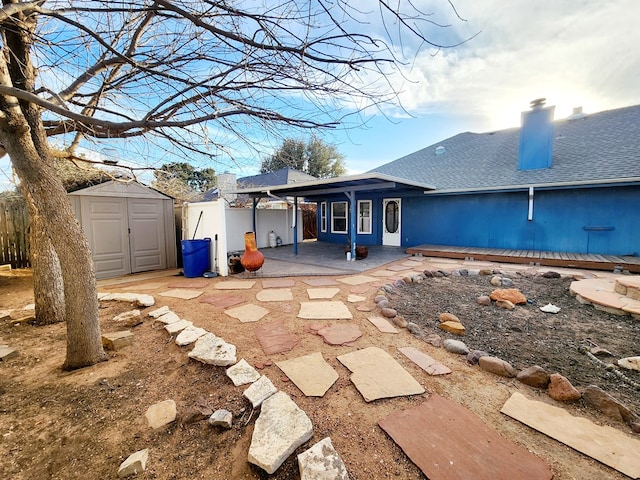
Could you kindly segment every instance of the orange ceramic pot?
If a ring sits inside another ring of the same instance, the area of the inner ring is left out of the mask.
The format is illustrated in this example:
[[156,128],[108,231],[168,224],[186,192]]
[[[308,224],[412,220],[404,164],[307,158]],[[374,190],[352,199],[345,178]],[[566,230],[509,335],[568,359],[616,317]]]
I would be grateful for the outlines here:
[[245,251],[240,260],[241,264],[247,271],[254,272],[261,268],[264,262],[264,256],[257,248],[255,234],[254,232],[247,232],[244,234],[245,246]]

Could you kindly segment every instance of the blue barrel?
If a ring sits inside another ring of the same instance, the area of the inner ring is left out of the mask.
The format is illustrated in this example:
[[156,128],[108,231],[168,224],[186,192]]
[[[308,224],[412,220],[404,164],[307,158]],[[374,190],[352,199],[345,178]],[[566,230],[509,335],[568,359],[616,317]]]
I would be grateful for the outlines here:
[[190,278],[201,277],[205,272],[210,270],[210,250],[211,240],[210,238],[191,240],[181,240],[184,276]]

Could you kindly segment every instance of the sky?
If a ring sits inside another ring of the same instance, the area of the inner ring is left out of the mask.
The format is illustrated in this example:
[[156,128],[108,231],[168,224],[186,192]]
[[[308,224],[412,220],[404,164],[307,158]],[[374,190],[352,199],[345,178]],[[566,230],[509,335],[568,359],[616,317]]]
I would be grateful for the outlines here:
[[[640,18],[640,0],[451,0],[463,21],[456,20],[447,0],[413,0],[426,12],[435,12],[433,19],[445,22],[451,19],[452,27],[434,32],[434,38],[453,41],[477,35],[461,46],[436,51],[425,49],[398,77],[390,79],[398,88],[404,109],[391,109],[366,117],[363,128],[334,131],[321,135],[325,141],[335,145],[344,156],[348,174],[364,172],[462,132],[484,132],[519,126],[521,112],[528,109],[531,100],[545,96],[548,105],[555,105],[555,119],[569,117],[574,107],[582,107],[586,114],[606,110],[640,104],[640,29],[636,21]],[[0,187],[4,187],[11,174],[6,157],[0,164]],[[254,161],[254,167],[231,170],[241,176],[256,174],[260,164]]]

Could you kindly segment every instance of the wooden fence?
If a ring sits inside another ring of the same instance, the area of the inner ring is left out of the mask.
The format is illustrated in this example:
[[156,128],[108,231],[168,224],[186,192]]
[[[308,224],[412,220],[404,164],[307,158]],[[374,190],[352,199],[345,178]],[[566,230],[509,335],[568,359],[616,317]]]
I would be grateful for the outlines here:
[[27,206],[23,199],[10,200],[2,199],[0,202],[0,265],[10,264],[12,268],[23,268],[30,267],[29,252],[30,252],[29,233],[29,218]]

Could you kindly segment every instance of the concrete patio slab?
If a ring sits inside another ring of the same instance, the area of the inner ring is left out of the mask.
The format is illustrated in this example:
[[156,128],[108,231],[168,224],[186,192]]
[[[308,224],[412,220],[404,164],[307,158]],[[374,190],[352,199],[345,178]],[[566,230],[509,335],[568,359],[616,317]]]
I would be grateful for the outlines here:
[[640,478],[640,440],[625,434],[619,430],[605,425],[598,425],[585,418],[575,417],[564,409],[538,401],[528,399],[518,392],[514,392],[504,405],[501,412],[558,441],[613,468],[634,479]]
[[310,300],[319,299],[329,299],[333,298],[336,294],[340,292],[340,288],[310,288],[306,290]]
[[272,289],[262,290],[256,294],[256,299],[263,302],[274,302],[289,301],[293,300],[293,297],[291,289],[285,288],[274,288]]
[[214,288],[224,290],[236,290],[251,289],[255,285],[256,281],[254,280],[225,280],[220,282],[216,283]]
[[298,314],[298,318],[309,319],[333,319],[337,320],[346,319],[352,319],[352,315],[346,304],[341,301],[317,301],[315,302],[301,302],[300,310]]
[[241,323],[257,322],[262,318],[269,313],[269,310],[257,305],[253,304],[249,304],[236,307],[231,309],[227,309],[224,313],[230,316],[230,317],[238,319]]
[[430,480],[465,480],[472,479],[495,480],[551,480],[553,474],[546,463],[515,443],[503,437],[496,431],[486,425],[480,418],[464,407],[435,393],[429,400],[416,407],[397,412],[379,422],[380,427],[393,439]]
[[200,290],[180,289],[169,290],[158,294],[160,296],[188,300],[196,298],[203,294],[204,292]]
[[307,396],[322,397],[340,376],[324,359],[320,351],[304,356],[275,363],[296,386]]
[[394,359],[385,351],[377,347],[369,347],[364,349],[338,356],[337,359],[352,372],[351,380],[367,403],[378,399],[421,394],[425,392],[424,388]]

